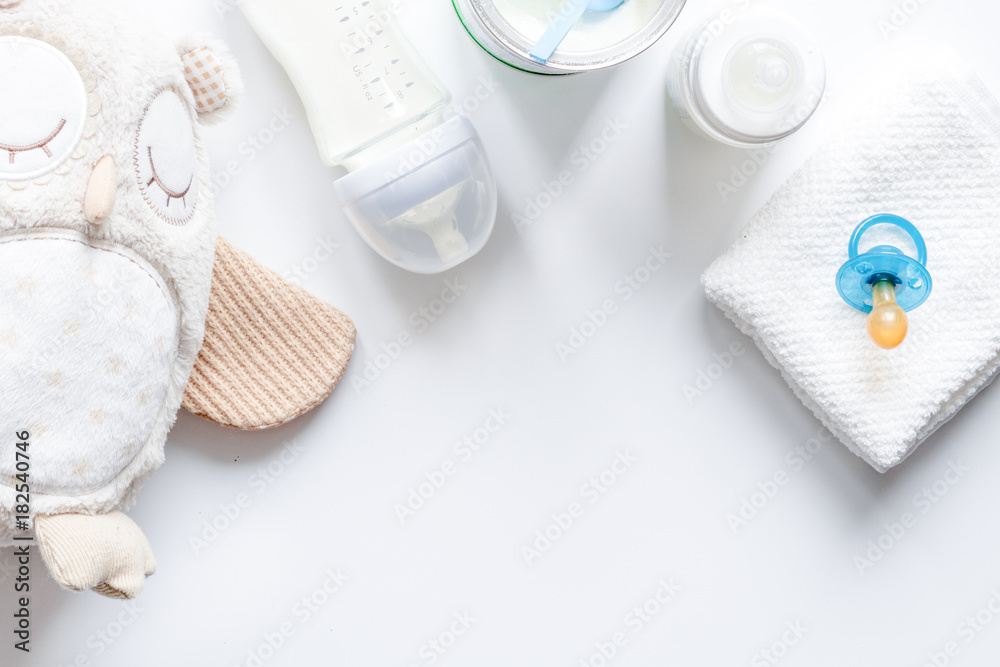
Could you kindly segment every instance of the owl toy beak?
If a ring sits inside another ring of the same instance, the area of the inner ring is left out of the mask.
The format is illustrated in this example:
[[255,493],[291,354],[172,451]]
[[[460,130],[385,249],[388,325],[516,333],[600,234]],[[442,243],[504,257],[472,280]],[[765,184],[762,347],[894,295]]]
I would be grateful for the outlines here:
[[84,213],[87,221],[96,226],[101,224],[110,214],[113,209],[117,190],[114,159],[109,155],[105,155],[96,164],[89,180],[84,200]]

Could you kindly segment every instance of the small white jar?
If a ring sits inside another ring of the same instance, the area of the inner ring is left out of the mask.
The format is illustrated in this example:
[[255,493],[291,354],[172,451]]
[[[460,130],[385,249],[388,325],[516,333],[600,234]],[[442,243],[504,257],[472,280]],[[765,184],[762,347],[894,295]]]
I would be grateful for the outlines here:
[[827,83],[825,61],[819,44],[804,25],[784,13],[762,8],[728,9],[697,26],[672,54],[668,79],[668,92],[677,112],[686,125],[697,134],[728,145],[751,148],[780,141],[801,128],[819,107]]

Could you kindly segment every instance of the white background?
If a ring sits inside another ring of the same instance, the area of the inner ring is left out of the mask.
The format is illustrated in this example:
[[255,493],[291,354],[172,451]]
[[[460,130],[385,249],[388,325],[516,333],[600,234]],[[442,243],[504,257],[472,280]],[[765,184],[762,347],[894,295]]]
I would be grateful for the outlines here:
[[[1000,652],[1000,618],[985,610],[979,632],[958,627],[1000,592],[996,429],[1000,390],[987,390],[898,469],[881,476],[833,440],[799,470],[785,456],[818,434],[820,426],[751,344],[702,296],[699,275],[728,246],[746,221],[837,124],[862,74],[903,42],[949,42],[1000,91],[999,4],[982,0],[907,0],[912,17],[888,37],[878,27],[894,12],[891,0],[765,3],[791,10],[814,29],[828,52],[830,97],[811,124],[779,149],[749,182],[724,202],[717,187],[747,155],[689,135],[665,101],[664,75],[669,54],[684,30],[712,10],[709,3],[691,0],[673,30],[649,52],[612,71],[561,78],[537,77],[506,68],[478,50],[444,0],[410,0],[401,18],[417,49],[461,103],[489,76],[501,85],[471,116],[490,154],[500,188],[500,212],[492,241],[480,255],[444,276],[412,276],[383,261],[351,230],[333,198],[332,172],[321,166],[295,91],[239,13],[223,2],[176,0],[168,4],[131,1],[173,33],[211,31],[228,41],[242,64],[248,93],[236,117],[207,131],[215,170],[235,159],[243,170],[218,197],[218,226],[229,239],[280,272],[307,268],[306,287],[351,315],[360,330],[355,358],[342,385],[316,413],[275,431],[238,434],[182,413],[167,445],[167,460],[130,514],[151,539],[160,567],[135,606],[57,589],[36,558],[32,660],[13,654],[5,610],[0,665],[253,665],[265,638],[284,626],[294,632],[261,665],[399,666],[437,665],[571,667],[603,664],[598,647],[620,632],[627,641],[608,665],[766,665],[758,652],[780,642],[789,622],[808,629],[778,665],[922,665],[954,640],[950,665],[994,665]],[[529,227],[519,234],[511,220],[563,169],[575,170],[572,154],[598,136],[610,118],[626,122],[627,130]],[[577,354],[563,361],[554,347],[610,297],[621,309]],[[630,301],[614,293],[615,284],[646,261],[649,246],[662,247],[673,257]],[[574,501],[584,513],[529,566],[521,549]],[[394,506],[451,459],[457,472],[403,524]],[[452,446],[501,407],[511,418],[470,461],[456,457]],[[447,277],[468,288],[427,330],[418,334],[410,315],[439,297]],[[748,348],[707,391],[689,401],[684,392],[735,341]],[[370,386],[356,389],[367,363],[403,331],[415,339]],[[620,450],[638,460],[592,505],[582,486],[609,467]],[[286,107],[296,119],[251,161],[240,146]],[[728,516],[782,471],[786,481],[743,527],[733,529]],[[916,518],[875,565],[860,572],[856,562],[907,511]],[[242,493],[252,502],[198,554],[191,542]],[[627,615],[655,595],[661,578],[679,585],[677,595],[638,629]],[[953,461],[969,469],[934,505],[917,505],[914,497],[943,477]],[[456,613],[475,620],[444,654],[432,653],[431,640],[445,642]],[[350,577],[339,593],[319,593],[331,569]],[[326,262],[312,261],[320,238],[340,245]],[[325,602],[307,620],[295,605],[312,595]],[[289,440],[302,449],[288,465],[275,463]],[[262,487],[250,477],[270,465],[281,474]],[[5,609],[12,609],[10,579],[0,582]]]

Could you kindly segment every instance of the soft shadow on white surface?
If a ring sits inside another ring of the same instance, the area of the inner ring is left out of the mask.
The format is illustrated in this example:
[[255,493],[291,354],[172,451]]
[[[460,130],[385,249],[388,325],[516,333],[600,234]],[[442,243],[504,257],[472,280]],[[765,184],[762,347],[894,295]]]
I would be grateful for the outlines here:
[[[897,43],[878,30],[895,3],[855,1],[830,5],[775,0],[813,26],[829,52],[832,97],[808,128],[777,151],[746,184],[724,200],[717,189],[746,154],[690,136],[667,105],[662,81],[670,49],[710,8],[693,0],[663,42],[615,71],[555,80],[509,70],[483,53],[462,30],[447,2],[411,0],[400,17],[416,47],[460,102],[491,76],[502,85],[471,114],[496,169],[501,201],[494,239],[478,257],[443,276],[413,276],[382,261],[356,235],[340,212],[294,90],[236,9],[219,14],[213,3],[181,1],[168,8],[134,3],[174,32],[213,31],[229,41],[249,84],[244,106],[231,121],[205,132],[216,170],[233,159],[243,168],[216,200],[220,231],[241,247],[349,314],[360,330],[355,359],[335,394],[312,415],[273,431],[238,434],[183,413],[167,443],[167,458],[130,514],[148,535],[159,562],[129,626],[116,626],[125,611],[119,602],[59,591],[35,561],[35,650],[27,661],[0,647],[0,665],[303,665],[598,665],[619,632],[624,639],[607,665],[755,665],[782,640],[790,624],[806,630],[777,665],[921,665],[954,640],[961,652],[949,665],[985,665],[1000,651],[997,623],[987,625],[967,644],[957,627],[988,604],[997,580],[1000,539],[994,525],[997,389],[987,389],[897,470],[881,476],[833,440],[807,460],[796,452],[819,434],[821,425],[793,396],[776,369],[702,295],[699,276],[771,194],[826,136],[865,68]],[[899,31],[898,39],[944,39],[954,43],[994,87],[1000,82],[993,29],[1000,15],[993,4],[965,0],[922,4]],[[252,161],[240,148],[278,109],[296,118]],[[530,224],[519,230],[514,220],[565,169],[574,181]],[[572,157],[617,118],[627,126],[584,171]],[[736,342],[746,348],[701,396],[684,392]],[[660,247],[671,258],[631,295],[615,289]],[[578,350],[561,357],[560,347],[593,318],[603,322]],[[446,281],[458,281],[462,296],[434,315]],[[956,484],[939,484],[953,464],[969,467]],[[483,434],[493,411],[506,415],[496,433]],[[6,580],[0,584],[3,609],[13,594]],[[664,598],[662,581],[680,587],[665,603]],[[616,309],[605,318],[594,314],[610,300]],[[900,533],[897,526],[908,512],[915,522]]]

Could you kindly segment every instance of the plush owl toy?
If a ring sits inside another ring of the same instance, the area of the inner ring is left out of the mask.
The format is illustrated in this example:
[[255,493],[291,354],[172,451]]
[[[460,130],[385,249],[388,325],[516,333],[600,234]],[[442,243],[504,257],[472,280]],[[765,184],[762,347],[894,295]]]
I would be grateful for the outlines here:
[[275,275],[216,235],[202,127],[229,114],[242,88],[236,66],[222,44],[197,38],[173,43],[111,0],[0,0],[0,547],[34,538],[52,575],[63,587],[123,598],[135,597],[156,566],[149,544],[138,526],[124,514],[148,477],[163,461],[165,439],[181,407],[226,426],[252,430],[281,424],[322,403],[340,379],[353,351],[355,328],[346,316]]

